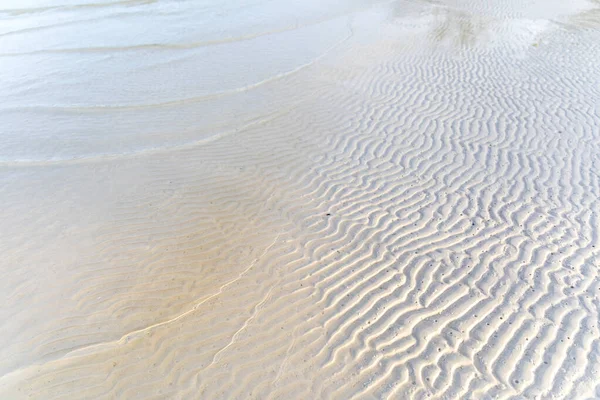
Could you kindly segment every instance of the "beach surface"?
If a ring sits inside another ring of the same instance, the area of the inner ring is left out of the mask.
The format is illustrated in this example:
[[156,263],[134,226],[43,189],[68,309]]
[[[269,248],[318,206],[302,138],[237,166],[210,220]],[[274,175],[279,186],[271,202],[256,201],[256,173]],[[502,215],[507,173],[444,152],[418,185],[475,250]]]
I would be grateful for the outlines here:
[[0,3],[0,399],[600,399],[600,2],[587,0],[408,0],[386,1],[347,0],[309,1],[27,0]]

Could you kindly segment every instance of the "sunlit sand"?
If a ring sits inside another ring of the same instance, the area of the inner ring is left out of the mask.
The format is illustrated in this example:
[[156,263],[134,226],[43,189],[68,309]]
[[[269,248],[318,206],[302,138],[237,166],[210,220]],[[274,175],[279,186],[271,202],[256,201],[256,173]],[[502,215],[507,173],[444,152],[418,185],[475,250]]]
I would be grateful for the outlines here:
[[143,1],[27,0],[0,6],[0,270],[1,274],[0,389],[1,399],[493,399],[586,399],[600,396],[600,3],[589,1],[389,1],[335,0],[324,2]]

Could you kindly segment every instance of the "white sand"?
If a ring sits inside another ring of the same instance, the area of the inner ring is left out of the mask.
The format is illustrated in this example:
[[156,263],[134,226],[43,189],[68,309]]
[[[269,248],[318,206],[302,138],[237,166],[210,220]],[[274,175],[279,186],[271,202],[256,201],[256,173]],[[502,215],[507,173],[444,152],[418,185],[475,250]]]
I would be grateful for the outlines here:
[[549,0],[509,1],[467,0],[372,2],[357,0],[319,2],[141,1],[28,0],[0,6],[0,295],[0,399],[276,399],[375,398],[379,399],[600,398],[600,2]]

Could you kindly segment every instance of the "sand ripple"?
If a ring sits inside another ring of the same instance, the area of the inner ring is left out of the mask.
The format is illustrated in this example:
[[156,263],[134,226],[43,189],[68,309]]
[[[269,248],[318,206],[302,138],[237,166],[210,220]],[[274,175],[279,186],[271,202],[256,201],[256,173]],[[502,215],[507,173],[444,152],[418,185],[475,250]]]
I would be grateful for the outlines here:
[[160,150],[89,158],[84,162],[48,157],[25,162],[10,160],[0,166],[2,237],[2,329],[0,394],[7,398],[258,398],[387,398],[391,399],[600,398],[600,138],[599,33],[593,22],[594,4],[560,5],[512,2],[410,2],[380,4],[337,18],[327,46],[299,70],[267,81],[243,94],[250,122],[212,140],[162,146]]

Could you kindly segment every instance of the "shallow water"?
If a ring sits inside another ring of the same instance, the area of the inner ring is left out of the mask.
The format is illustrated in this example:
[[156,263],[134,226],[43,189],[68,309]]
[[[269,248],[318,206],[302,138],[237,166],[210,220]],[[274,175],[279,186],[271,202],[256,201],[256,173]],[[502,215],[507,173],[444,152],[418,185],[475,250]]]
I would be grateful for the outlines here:
[[4,8],[0,13],[3,23],[0,33],[1,115],[4,127],[0,155],[0,162],[8,163],[71,159],[120,155],[193,143],[242,127],[255,120],[274,101],[266,96],[249,92],[263,84],[291,74],[310,64],[321,54],[348,36],[347,24],[339,18],[358,4],[337,2],[327,6],[309,2],[292,8],[281,1],[253,2],[244,3],[153,1],[123,1],[102,3],[58,2],[20,3],[18,9]]

